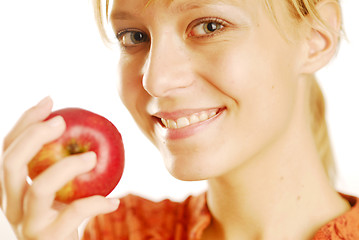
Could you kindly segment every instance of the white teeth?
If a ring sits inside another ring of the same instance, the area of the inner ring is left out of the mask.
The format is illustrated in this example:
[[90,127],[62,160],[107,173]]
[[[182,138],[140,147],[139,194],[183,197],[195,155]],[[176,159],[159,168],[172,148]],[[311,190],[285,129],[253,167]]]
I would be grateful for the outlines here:
[[163,124],[166,128],[168,128],[168,124],[167,120],[166,120],[162,118],[161,119],[161,120]]
[[197,115],[194,114],[190,116],[190,124],[193,124],[199,122],[200,120]]
[[201,114],[200,112],[199,119],[200,121],[204,121],[204,120],[208,119],[208,114],[206,112],[202,112]]
[[189,125],[190,123],[190,122],[186,117],[182,117],[178,119],[177,120],[177,128],[181,128]]
[[217,113],[218,112],[214,110],[209,113],[209,118],[215,116]]
[[167,120],[168,122],[168,128],[172,128],[173,129],[177,128],[177,123],[173,120]]
[[193,114],[187,117],[182,117],[176,120],[177,121],[173,120],[161,118],[162,124],[163,122],[164,127],[172,129],[181,128],[200,122],[204,121],[216,115],[218,111],[219,110],[213,110],[209,112],[207,111],[202,112]]

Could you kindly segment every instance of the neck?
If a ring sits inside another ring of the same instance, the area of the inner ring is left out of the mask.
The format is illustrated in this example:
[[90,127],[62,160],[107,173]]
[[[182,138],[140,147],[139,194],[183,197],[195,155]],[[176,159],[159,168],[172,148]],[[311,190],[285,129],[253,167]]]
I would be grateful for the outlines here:
[[208,180],[208,206],[213,218],[212,225],[204,232],[204,238],[210,236],[214,239],[279,239],[310,239],[319,228],[332,219],[342,214],[349,209],[348,202],[344,201],[331,185],[325,172],[317,152],[310,128],[306,121],[292,123],[287,132],[267,149],[240,166],[222,176]]

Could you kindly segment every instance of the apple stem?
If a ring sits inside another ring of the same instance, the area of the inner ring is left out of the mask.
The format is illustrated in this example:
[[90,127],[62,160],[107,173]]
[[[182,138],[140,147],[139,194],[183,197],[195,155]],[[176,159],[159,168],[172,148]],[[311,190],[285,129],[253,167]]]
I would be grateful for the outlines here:
[[71,143],[67,145],[67,150],[71,155],[74,154],[82,153],[86,152],[86,149],[82,147],[74,141],[71,142]]

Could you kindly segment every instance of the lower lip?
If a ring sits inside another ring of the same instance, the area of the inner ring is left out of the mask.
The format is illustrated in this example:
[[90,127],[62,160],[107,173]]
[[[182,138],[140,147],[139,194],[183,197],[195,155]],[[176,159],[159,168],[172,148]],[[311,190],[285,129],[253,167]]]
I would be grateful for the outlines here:
[[[225,110],[221,109],[216,115],[212,117],[207,120],[190,125],[182,128],[172,129],[168,128],[164,128],[166,132],[165,138],[169,140],[177,140],[187,138],[194,135],[198,132],[207,127],[219,118],[223,114]],[[162,124],[161,127],[163,128]]]

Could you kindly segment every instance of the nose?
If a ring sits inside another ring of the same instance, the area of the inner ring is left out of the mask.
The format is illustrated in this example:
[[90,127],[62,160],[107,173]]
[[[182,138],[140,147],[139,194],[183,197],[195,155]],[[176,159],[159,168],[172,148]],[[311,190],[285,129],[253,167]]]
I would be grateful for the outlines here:
[[161,35],[156,39],[152,37],[151,47],[144,66],[142,83],[145,90],[153,97],[167,97],[182,92],[192,84],[193,76],[191,69],[191,62],[183,43],[180,37],[178,37],[174,34],[166,33]]

